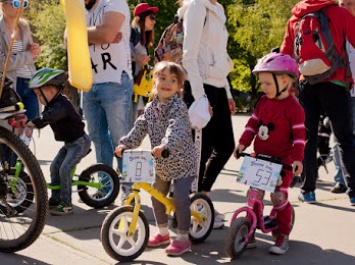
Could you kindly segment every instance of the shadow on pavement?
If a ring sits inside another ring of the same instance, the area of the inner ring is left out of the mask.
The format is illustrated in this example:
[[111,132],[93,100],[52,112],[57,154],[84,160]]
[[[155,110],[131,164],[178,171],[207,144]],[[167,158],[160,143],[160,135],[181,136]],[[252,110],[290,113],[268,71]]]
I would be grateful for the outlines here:
[[0,263],[5,265],[6,264],[16,264],[41,265],[47,265],[50,263],[43,262],[39,260],[28,257],[23,255],[17,254],[8,254],[0,253]]

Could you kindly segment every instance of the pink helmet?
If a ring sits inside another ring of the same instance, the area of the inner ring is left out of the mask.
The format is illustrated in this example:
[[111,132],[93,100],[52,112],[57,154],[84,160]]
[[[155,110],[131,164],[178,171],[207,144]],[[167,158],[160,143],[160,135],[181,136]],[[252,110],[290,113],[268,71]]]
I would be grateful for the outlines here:
[[274,53],[274,52],[265,56],[258,60],[258,61],[252,72],[253,73],[257,75],[258,73],[263,72],[268,72],[276,74],[287,74],[291,76],[296,80],[298,79],[299,75],[298,65],[297,64],[295,60],[288,55],[280,53]]

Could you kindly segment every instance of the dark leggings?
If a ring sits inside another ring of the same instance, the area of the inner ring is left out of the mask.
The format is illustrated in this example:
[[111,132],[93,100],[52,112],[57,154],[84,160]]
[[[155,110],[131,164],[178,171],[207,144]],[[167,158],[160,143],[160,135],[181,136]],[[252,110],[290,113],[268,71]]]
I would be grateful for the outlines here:
[[[204,89],[213,110],[213,115],[210,121],[202,131],[202,145],[199,176],[199,185],[198,190],[209,192],[217,177],[230,157],[234,150],[235,146],[232,124],[230,111],[225,88],[217,88],[213,86],[204,84]],[[189,87],[188,82],[185,86]]]

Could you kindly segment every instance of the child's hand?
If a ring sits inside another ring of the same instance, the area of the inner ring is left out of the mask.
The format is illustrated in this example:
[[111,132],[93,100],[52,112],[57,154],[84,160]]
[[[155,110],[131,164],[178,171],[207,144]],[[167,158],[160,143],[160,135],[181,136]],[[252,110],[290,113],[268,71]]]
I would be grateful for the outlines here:
[[115,149],[115,153],[114,151],[115,156],[120,157],[122,157],[123,153],[122,155],[123,151],[127,148],[123,145],[118,145]]
[[294,161],[292,165],[294,174],[295,176],[299,176],[301,174],[303,170],[303,166],[302,162],[298,161]]
[[240,144],[235,148],[234,153],[234,157],[237,159],[239,159],[239,155],[237,155],[241,153],[247,148],[243,145]]
[[26,123],[26,126],[30,128],[34,128],[35,126],[33,122],[31,121],[30,121]]
[[165,146],[163,145],[159,145],[161,146],[157,146],[152,149],[152,155],[157,158],[162,158],[162,152],[165,148]]

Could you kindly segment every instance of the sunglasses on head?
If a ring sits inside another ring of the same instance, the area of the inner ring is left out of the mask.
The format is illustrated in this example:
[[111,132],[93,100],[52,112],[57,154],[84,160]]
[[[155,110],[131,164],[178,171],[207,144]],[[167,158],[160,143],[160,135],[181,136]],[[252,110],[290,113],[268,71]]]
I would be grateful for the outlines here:
[[[7,1],[3,1],[7,4],[12,4],[14,8],[19,8],[20,6],[21,1],[19,0],[5,0]],[[30,3],[26,0],[24,1],[23,2],[23,8],[27,8],[29,4]]]

